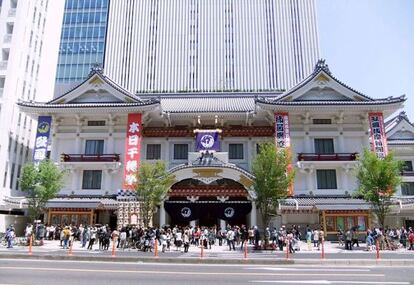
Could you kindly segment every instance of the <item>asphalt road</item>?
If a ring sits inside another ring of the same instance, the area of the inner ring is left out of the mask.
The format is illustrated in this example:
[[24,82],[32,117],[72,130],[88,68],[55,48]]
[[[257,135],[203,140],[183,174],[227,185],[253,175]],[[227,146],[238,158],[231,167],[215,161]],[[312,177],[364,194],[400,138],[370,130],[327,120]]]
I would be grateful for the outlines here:
[[77,285],[134,284],[167,284],[171,285],[200,284],[322,284],[362,284],[399,285],[414,284],[414,267],[358,267],[294,266],[226,265],[220,264],[216,265],[194,264],[156,264],[97,262],[24,260],[10,260],[2,259],[0,263],[0,285],[29,285],[33,284],[46,285],[62,284],[67,285],[73,284]]

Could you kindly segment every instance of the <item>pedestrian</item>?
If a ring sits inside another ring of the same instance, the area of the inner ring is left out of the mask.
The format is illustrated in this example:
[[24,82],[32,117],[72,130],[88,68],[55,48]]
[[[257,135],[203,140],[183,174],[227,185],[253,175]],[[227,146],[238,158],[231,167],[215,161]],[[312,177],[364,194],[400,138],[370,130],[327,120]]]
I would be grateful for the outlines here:
[[63,249],[68,249],[68,245],[69,239],[71,235],[71,232],[68,226],[66,226],[62,232],[63,238]]
[[314,247],[318,248],[319,251],[319,232],[316,228],[313,232],[313,247],[316,248]]
[[127,234],[126,229],[122,229],[124,230],[121,230],[119,237],[120,241],[120,247],[123,251],[125,249],[126,245],[127,238]]
[[311,251],[312,249],[312,232],[310,228],[308,228],[306,234],[306,238],[308,249],[308,251]]
[[5,237],[7,242],[7,248],[13,248],[13,244],[15,236],[15,233],[14,228],[15,227],[11,226],[7,229]]
[[261,240],[260,233],[257,226],[254,226],[254,247],[255,249],[259,249],[260,243],[259,245],[260,238]]
[[324,232],[321,228],[321,230],[319,230],[319,237],[318,246],[318,250],[320,250],[320,247],[324,241]]
[[185,253],[187,253],[189,249],[190,241],[190,230],[187,228],[184,232],[183,236],[184,252]]
[[410,234],[409,233],[409,238],[408,238],[410,245],[409,250],[414,250],[414,233],[412,230]]
[[234,242],[235,238],[235,234],[232,228],[229,228],[228,232],[227,230],[227,237],[226,235],[227,241],[227,243],[229,247],[230,252],[233,249],[235,252],[235,244]]
[[91,230],[91,234],[88,247],[87,248],[88,250],[92,250],[93,248],[93,246],[95,242],[97,234],[97,230],[94,226]]
[[345,249],[348,250],[352,250],[352,234],[350,230],[348,229],[345,233]]

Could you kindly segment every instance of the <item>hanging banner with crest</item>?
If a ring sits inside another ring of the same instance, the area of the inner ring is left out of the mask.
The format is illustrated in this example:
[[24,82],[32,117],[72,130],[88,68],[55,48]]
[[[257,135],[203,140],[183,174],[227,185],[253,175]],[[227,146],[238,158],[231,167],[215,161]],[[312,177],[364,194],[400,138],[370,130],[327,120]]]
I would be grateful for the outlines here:
[[197,129],[193,131],[196,133],[196,151],[216,151],[216,152],[220,151],[220,147],[219,134],[222,131],[218,129],[212,130],[199,130]]
[[38,123],[36,136],[33,154],[33,161],[35,165],[37,165],[42,161],[47,158],[47,151],[49,138],[50,134],[52,118],[51,116],[39,116],[38,119]]

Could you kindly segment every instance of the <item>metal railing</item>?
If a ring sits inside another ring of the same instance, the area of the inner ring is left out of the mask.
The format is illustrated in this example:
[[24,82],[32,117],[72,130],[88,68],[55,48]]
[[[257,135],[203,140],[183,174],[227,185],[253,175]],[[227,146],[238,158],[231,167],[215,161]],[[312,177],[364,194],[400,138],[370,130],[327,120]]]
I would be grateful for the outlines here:
[[358,153],[338,153],[328,154],[308,153],[298,153],[298,161],[355,161],[357,158]]
[[65,153],[61,154],[61,162],[119,162],[120,160],[120,155],[118,154],[95,154],[97,155],[91,154],[63,154]]

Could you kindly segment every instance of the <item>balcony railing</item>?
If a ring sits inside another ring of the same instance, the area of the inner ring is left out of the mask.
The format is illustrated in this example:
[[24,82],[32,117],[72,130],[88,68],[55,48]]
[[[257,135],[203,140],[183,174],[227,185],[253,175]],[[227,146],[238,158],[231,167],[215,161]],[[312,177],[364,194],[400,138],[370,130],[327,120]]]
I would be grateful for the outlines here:
[[120,160],[120,155],[118,154],[98,154],[94,155],[86,154],[61,154],[61,162],[119,162]]
[[308,153],[299,153],[298,156],[298,161],[355,161],[357,157],[358,153],[338,153],[328,154]]
[[414,176],[414,171],[412,170],[403,170],[402,172],[401,170],[401,175],[404,176]]

